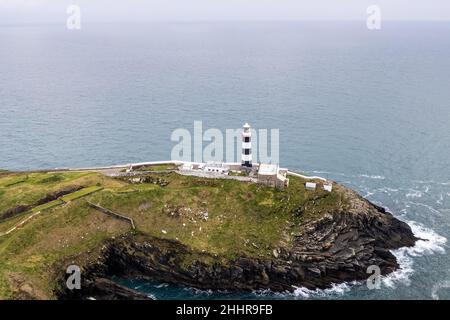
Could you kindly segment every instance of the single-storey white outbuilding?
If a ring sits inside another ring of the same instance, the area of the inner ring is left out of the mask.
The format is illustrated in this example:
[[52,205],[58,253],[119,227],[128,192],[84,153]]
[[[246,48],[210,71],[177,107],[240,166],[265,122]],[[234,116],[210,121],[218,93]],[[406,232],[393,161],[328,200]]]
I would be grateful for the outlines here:
[[224,174],[228,174],[229,170],[230,170],[229,166],[221,162],[207,162],[203,168],[204,173],[205,172],[216,173]]
[[257,176],[260,183],[282,190],[289,185],[289,180],[287,177],[287,169],[281,168],[276,164],[260,164],[258,170]]
[[313,182],[306,182],[305,186],[307,190],[316,190],[317,184]]

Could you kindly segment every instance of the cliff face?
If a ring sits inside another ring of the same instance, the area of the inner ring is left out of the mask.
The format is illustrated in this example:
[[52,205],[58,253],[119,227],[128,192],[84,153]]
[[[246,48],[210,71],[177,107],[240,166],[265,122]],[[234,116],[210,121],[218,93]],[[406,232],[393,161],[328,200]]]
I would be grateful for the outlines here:
[[140,278],[178,284],[203,289],[238,291],[265,289],[276,291],[292,291],[294,286],[300,286],[312,289],[329,287],[333,283],[366,279],[369,275],[366,269],[372,265],[379,266],[383,275],[389,273],[400,267],[390,250],[406,246],[413,246],[416,240],[409,226],[395,218],[383,209],[367,201],[349,189],[345,189],[346,195],[352,205],[344,211],[328,213],[315,220],[309,221],[298,227],[298,231],[289,245],[274,248],[272,257],[266,258],[243,256],[231,260],[211,255],[206,252],[194,252],[180,242],[156,238],[143,233],[132,233],[107,242],[94,262],[84,266],[82,290],[70,291],[60,287],[55,294],[60,298],[143,298],[140,294],[116,285],[108,280],[113,276]]

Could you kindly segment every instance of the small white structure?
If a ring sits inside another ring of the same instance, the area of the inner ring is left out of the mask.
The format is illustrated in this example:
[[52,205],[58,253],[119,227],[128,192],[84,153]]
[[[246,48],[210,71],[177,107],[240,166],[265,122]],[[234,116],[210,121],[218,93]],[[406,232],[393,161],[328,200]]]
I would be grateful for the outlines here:
[[181,170],[184,171],[189,171],[193,170],[193,165],[190,163],[183,163],[181,167]]
[[249,124],[245,123],[243,127],[242,140],[242,166],[245,167],[251,168],[252,167],[252,163],[251,132],[251,128]]
[[258,171],[258,182],[281,190],[288,186],[289,180],[287,177],[287,169],[282,169],[276,164],[260,164]]
[[317,186],[317,184],[313,182],[306,182],[305,186],[307,190],[310,190],[315,191]]
[[258,175],[267,176],[272,176],[277,174],[278,170],[278,165],[274,164],[260,164],[258,172]]
[[224,174],[228,174],[229,170],[229,166],[221,162],[207,162],[203,168],[204,173],[205,172],[214,173]]
[[323,185],[323,189],[328,192],[332,192],[332,185],[330,182],[329,184],[325,184]]

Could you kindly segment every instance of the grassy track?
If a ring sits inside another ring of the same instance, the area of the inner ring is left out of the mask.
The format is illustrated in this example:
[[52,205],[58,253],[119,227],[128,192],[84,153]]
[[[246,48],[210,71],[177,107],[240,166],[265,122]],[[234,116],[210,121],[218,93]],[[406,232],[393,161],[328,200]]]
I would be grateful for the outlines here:
[[64,196],[60,198],[63,201],[67,203],[68,202],[81,198],[98,191],[102,189],[102,187],[96,186],[91,186],[70,194]]

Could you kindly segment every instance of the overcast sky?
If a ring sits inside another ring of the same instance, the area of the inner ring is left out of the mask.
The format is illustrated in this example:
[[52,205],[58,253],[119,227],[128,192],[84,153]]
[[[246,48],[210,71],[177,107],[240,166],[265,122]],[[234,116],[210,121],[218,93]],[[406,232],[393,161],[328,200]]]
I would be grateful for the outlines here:
[[450,20],[450,0],[0,0],[0,24],[9,23],[31,23],[42,22],[57,23],[66,17],[66,7],[70,4],[78,4],[82,11],[82,16],[85,22],[130,21],[155,21],[166,20],[170,21],[213,20],[343,20],[357,20],[366,19],[366,10],[369,5],[378,4],[382,10],[382,18],[388,20]]

